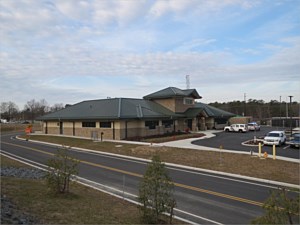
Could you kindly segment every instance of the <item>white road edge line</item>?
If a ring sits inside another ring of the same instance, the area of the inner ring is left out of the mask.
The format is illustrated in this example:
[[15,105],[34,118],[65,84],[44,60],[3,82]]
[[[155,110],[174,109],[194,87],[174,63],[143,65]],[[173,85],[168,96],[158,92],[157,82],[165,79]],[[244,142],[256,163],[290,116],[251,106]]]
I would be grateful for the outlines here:
[[[287,187],[300,189],[300,185],[298,185],[287,183],[270,180],[259,178],[252,177],[241,175],[223,172],[210,170],[187,166],[172,163],[168,163],[164,162],[166,166],[176,167],[180,169],[184,169],[193,170],[199,172],[204,172],[209,173],[226,176],[243,179],[247,180],[260,182],[279,186],[283,186]],[[75,147],[71,147],[72,150],[94,153],[109,156],[118,158],[127,161],[133,160],[134,162],[138,161],[140,161],[136,163],[148,162],[147,163],[152,161],[150,160],[144,159],[130,156],[126,156],[112,153],[103,152],[87,149]],[[29,140],[30,142],[34,142],[47,145],[59,146],[63,146],[62,145],[44,142],[33,140]],[[231,179],[233,178],[218,177],[221,179]],[[16,135],[16,139],[21,140],[26,140],[21,138],[17,137]],[[263,184],[257,184],[251,183],[258,186],[263,186]],[[246,184],[246,181],[242,181],[236,180],[234,181],[241,182],[245,182]],[[207,176],[215,176],[213,175],[208,175],[207,173]],[[172,169],[177,170],[174,168],[169,168]]]
[[[39,165],[45,166],[45,165],[20,157],[10,153],[7,154],[7,152],[2,150],[0,150],[0,154],[5,156],[9,158],[20,162],[38,169],[40,169],[44,171],[48,170],[25,161],[29,161],[30,161]],[[94,189],[108,194],[115,197],[122,199],[137,205],[140,205],[140,203],[126,197],[122,196],[116,194],[91,185],[77,180],[74,181],[76,182]],[[174,210],[187,215],[200,219],[216,224],[220,225],[224,225],[223,224],[203,217],[194,214],[175,208],[174,209]],[[111,187],[92,181],[86,179],[78,176],[75,177],[82,180],[84,180],[87,182],[93,183],[100,186],[123,193],[123,192],[124,191],[116,189],[112,187]],[[196,225],[198,223],[176,216],[173,217],[175,218],[184,222],[185,222]],[[134,197],[138,197],[136,195],[126,192],[124,192],[124,194]],[[24,161],[20,160],[19,158],[23,159]],[[12,157],[14,156],[18,158],[16,158]]]

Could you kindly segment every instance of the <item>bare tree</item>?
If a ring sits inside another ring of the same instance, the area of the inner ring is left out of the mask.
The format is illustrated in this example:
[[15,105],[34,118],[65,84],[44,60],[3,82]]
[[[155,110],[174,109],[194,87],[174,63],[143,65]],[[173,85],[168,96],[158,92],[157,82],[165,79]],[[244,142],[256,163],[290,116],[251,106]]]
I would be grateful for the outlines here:
[[9,101],[10,102],[2,102],[0,107],[1,109],[1,118],[7,119],[7,121],[12,121],[10,120],[16,119],[17,115],[18,117],[19,110],[17,105],[13,102]]
[[37,100],[33,99],[29,101],[28,101],[26,105],[24,106],[25,110],[30,112],[31,118],[32,123],[33,123],[35,119],[39,116],[41,116],[45,114],[48,110],[49,109],[48,104],[45,99],[41,99],[40,101],[35,101]]
[[50,112],[54,112],[60,110],[64,108],[64,104],[62,103],[56,103],[51,107],[50,108]]

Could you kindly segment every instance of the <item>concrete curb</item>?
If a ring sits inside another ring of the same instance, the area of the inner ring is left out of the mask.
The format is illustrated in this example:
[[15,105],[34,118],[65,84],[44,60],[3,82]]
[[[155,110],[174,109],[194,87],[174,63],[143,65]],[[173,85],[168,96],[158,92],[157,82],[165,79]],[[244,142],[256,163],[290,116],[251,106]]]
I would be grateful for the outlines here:
[[[266,183],[275,185],[288,187],[292,188],[296,188],[300,189],[300,185],[298,185],[287,183],[276,181],[259,178],[251,177],[242,175],[223,172],[205,169],[204,169],[193,167],[177,164],[169,163],[165,163],[165,165],[172,167],[200,172],[212,173],[213,174],[226,176],[248,180]],[[140,158],[129,156],[122,155],[111,153],[103,152],[94,150],[75,147],[70,147],[73,149],[81,151],[85,151],[95,153],[111,156],[128,159],[144,162],[149,163],[151,160]],[[60,147],[63,145],[51,143],[33,140],[29,140],[27,141],[38,143],[55,146]],[[25,140],[27,139],[20,138],[17,136],[16,138],[19,140]]]
[[[139,145],[152,146],[171,147],[189,149],[201,151],[209,151],[220,152],[219,148],[215,148],[203,146],[198,146],[191,143],[196,140],[203,139],[211,138],[217,135],[214,134],[222,131],[216,131],[213,133],[204,131],[205,136],[198,138],[193,138],[168,142],[162,143],[156,143],[140,142],[128,141],[116,140],[112,140],[104,139],[103,141],[111,142],[116,143],[134,144]],[[225,153],[229,153],[240,154],[250,155],[251,153],[250,152],[225,149],[222,149],[221,151]],[[300,159],[297,159],[280,156],[276,156],[276,159],[279,160],[287,161],[296,163],[300,163]],[[50,135],[53,136],[62,137],[66,137],[82,139],[91,140],[91,138],[80,137],[65,135]],[[43,135],[47,136],[46,134],[42,134],[38,133],[37,135]],[[253,153],[253,154],[258,156],[258,153]],[[271,154],[267,157],[272,158]],[[34,132],[33,134],[30,135],[34,135]]]

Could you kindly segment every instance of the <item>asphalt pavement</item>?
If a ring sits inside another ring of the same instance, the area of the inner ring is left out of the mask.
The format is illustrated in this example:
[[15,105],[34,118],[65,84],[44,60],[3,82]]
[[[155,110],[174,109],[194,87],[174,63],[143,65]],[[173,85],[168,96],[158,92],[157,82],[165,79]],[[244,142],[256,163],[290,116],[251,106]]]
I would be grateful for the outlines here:
[[[220,175],[180,168],[173,166],[168,166],[167,169],[175,184],[175,196],[177,203],[176,215],[198,224],[249,224],[251,220],[263,214],[261,206],[269,195],[269,191],[277,188],[277,186],[272,184],[230,177],[231,176]],[[140,180],[144,173],[148,162],[116,156],[110,156],[100,153],[75,149],[71,149],[74,156],[80,160],[79,174],[80,178],[88,180],[94,185],[98,185],[116,193],[132,200],[136,200]],[[12,155],[40,167],[44,168],[48,160],[56,153],[57,147],[43,144],[17,140],[10,136],[2,136],[1,153]]]
[[[252,151],[258,153],[258,146],[245,146],[241,144],[244,142],[255,138],[262,138],[269,132],[275,130],[283,130],[274,127],[262,126],[260,131],[250,131],[245,133],[231,132],[219,132],[221,131],[216,132],[214,137],[209,138],[199,139],[191,141],[192,145],[204,146],[206,147],[220,149],[220,145],[224,150],[232,150],[237,152],[248,152]],[[291,158],[296,159],[300,159],[300,151],[296,148],[292,148],[287,145],[283,145],[281,146],[276,146],[276,155],[279,156]],[[270,155],[272,155],[272,146],[262,146],[262,152],[266,152]]]
[[[259,139],[264,137],[268,132],[276,130],[281,130],[283,129],[266,126],[262,126],[260,131],[250,131],[245,133],[233,132],[225,132],[222,130],[214,130],[200,131],[198,132],[206,135],[200,138],[194,138],[179,140],[172,141],[163,143],[155,144],[153,145],[163,146],[183,148],[199,150],[219,151],[221,146],[223,151],[226,151],[234,153],[246,154],[250,154],[251,151],[257,154],[258,152],[258,146],[246,146],[241,144],[249,140],[253,140],[255,137]],[[281,146],[276,146],[276,155],[278,159],[294,162],[300,162],[300,150],[296,148],[292,148],[288,145],[285,144]],[[138,142],[127,141],[119,140],[105,140],[120,143],[126,143],[150,145],[150,143]],[[272,157],[273,151],[272,146],[262,146],[262,153],[267,152],[271,158]]]

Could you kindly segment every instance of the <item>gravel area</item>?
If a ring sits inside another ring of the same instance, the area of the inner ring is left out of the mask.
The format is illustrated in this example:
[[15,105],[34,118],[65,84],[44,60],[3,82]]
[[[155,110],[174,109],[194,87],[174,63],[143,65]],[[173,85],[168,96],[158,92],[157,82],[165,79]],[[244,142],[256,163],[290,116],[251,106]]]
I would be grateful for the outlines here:
[[6,176],[19,178],[32,179],[41,179],[45,176],[45,172],[41,170],[32,168],[23,168],[7,167],[3,167],[5,168],[1,168],[1,176]]
[[[39,224],[38,220],[32,216],[19,210],[17,206],[6,196],[1,194],[1,224]],[[45,172],[37,169],[25,168],[4,167],[6,168],[1,168],[1,177],[4,176],[29,179],[41,179],[45,176]]]

